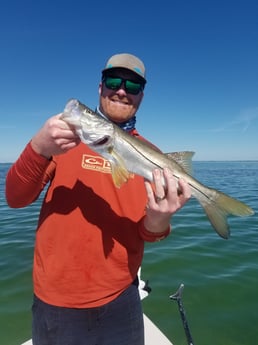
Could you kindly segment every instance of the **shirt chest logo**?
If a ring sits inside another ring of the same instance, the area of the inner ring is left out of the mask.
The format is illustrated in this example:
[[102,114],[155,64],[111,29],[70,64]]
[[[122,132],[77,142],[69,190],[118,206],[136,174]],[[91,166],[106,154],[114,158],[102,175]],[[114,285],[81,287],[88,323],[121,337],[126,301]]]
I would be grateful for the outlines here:
[[111,173],[111,166],[108,160],[104,159],[103,157],[85,154],[83,154],[82,159],[82,164],[81,164],[83,169],[92,170],[101,172],[106,173]]

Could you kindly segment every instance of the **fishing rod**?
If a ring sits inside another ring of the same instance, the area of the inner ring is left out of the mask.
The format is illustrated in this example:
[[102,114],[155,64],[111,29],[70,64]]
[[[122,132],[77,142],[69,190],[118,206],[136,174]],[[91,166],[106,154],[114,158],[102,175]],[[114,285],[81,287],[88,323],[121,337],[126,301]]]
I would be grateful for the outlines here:
[[188,345],[194,345],[192,336],[191,335],[187,320],[185,310],[182,301],[182,293],[184,288],[184,284],[181,284],[178,290],[174,294],[170,296],[170,299],[178,301],[177,302],[180,314],[183,324],[184,329],[188,343]]

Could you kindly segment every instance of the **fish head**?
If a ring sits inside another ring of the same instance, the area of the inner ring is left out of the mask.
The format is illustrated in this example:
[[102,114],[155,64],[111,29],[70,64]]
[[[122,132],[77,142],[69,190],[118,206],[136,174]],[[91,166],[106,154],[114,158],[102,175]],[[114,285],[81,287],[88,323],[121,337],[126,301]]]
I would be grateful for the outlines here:
[[76,131],[82,142],[89,146],[94,150],[100,151],[102,149],[106,148],[112,144],[112,139],[114,135],[114,125],[109,121],[97,114],[89,108],[75,99],[71,99],[66,105],[62,117],[62,119],[74,127]]
[[116,129],[114,124],[75,99],[71,99],[66,105],[63,113],[61,119],[73,127],[83,143],[90,147],[93,151],[97,152],[109,161],[111,166],[111,172],[113,180],[116,186],[119,187],[128,180],[131,176],[130,172],[127,170],[123,159],[118,152],[114,149],[114,144],[116,135],[115,134],[118,129]]

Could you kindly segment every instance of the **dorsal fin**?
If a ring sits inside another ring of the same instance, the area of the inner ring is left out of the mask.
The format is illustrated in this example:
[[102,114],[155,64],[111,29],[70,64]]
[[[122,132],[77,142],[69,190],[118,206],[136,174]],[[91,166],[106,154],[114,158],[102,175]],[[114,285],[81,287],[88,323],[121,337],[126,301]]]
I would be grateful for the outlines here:
[[192,158],[195,153],[196,152],[190,151],[183,151],[181,152],[175,152],[165,153],[165,154],[168,158],[173,160],[177,162],[189,175],[192,175],[193,171],[192,162]]

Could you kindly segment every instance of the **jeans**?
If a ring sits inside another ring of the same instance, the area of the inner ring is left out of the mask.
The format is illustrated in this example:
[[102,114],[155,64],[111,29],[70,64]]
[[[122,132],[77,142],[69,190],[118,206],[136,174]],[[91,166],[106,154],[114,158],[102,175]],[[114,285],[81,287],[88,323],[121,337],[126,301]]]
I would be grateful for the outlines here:
[[142,308],[138,290],[139,289],[133,284],[113,301],[103,306],[94,308],[76,309],[52,306],[43,302],[35,296],[32,308],[32,314],[33,318],[32,327],[32,335],[33,345],[144,345],[144,332]]

